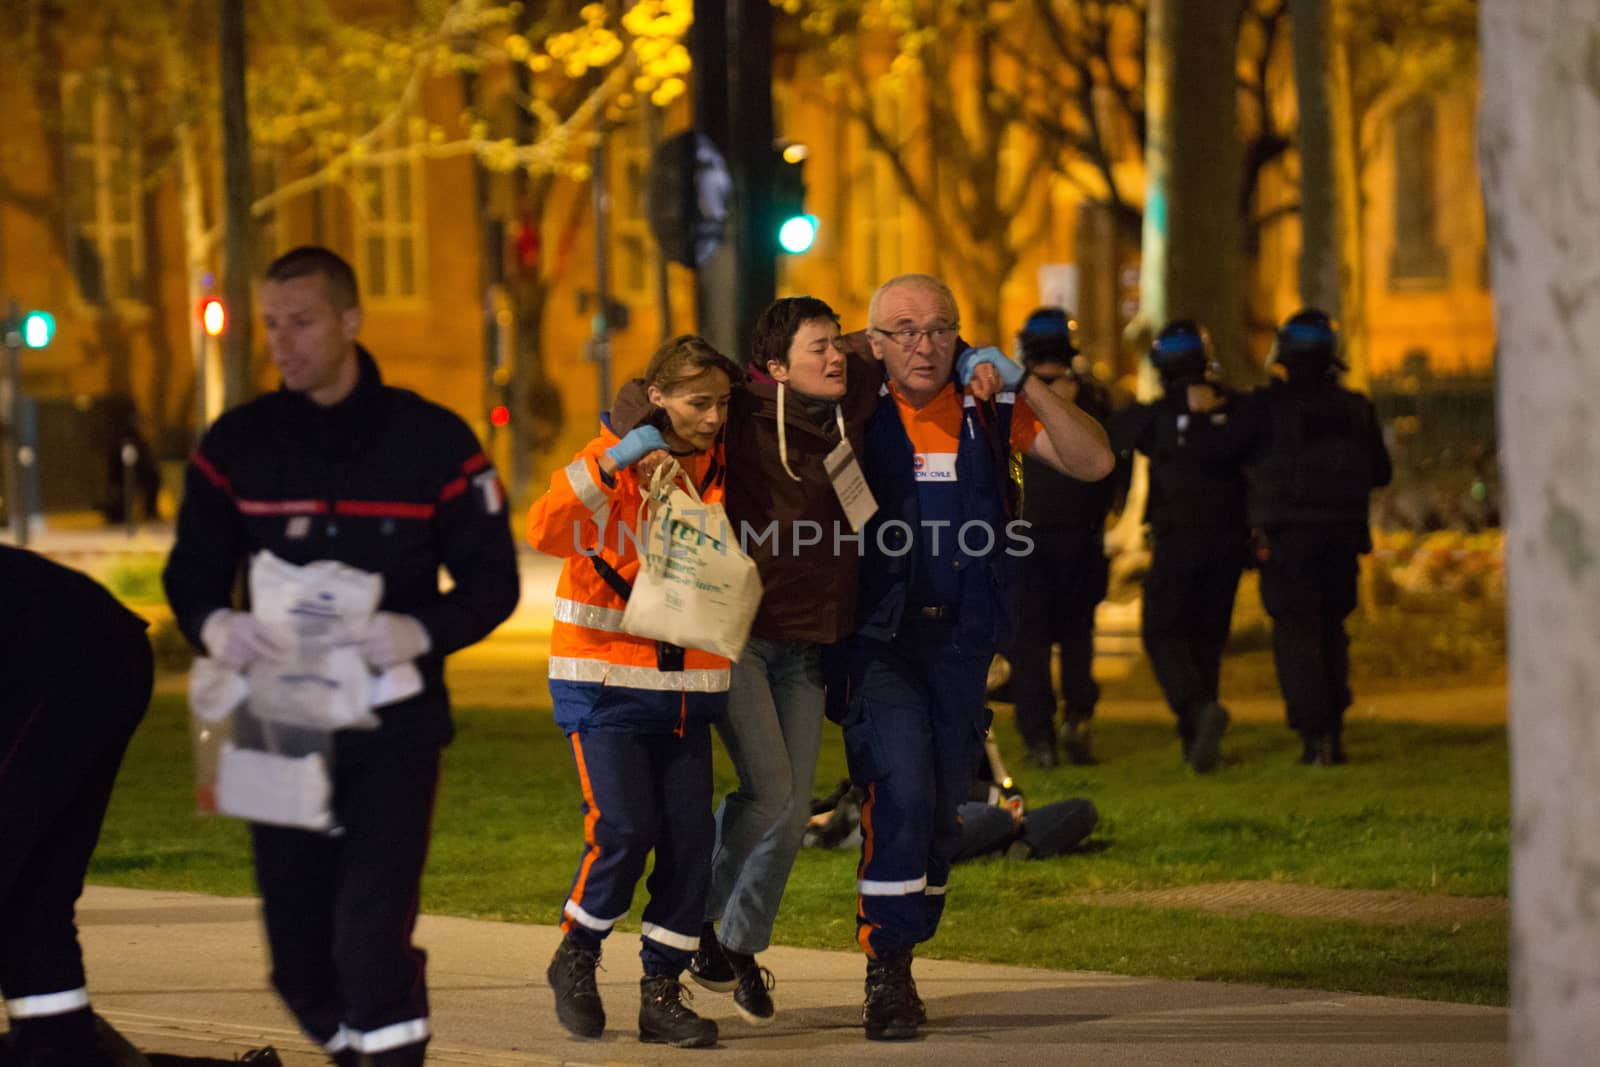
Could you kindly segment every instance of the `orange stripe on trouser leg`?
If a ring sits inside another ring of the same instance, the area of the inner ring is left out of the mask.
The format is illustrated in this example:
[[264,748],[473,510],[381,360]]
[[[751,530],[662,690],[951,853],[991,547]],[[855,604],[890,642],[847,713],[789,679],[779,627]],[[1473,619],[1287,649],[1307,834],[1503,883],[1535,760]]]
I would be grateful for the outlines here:
[[[858,869],[858,880],[865,877],[867,866],[872,857],[874,837],[872,817],[876,785],[868,785],[867,795],[863,802],[861,810],[862,856]],[[857,941],[869,958],[876,958],[876,954],[870,942],[870,935],[880,927],[868,919],[864,909],[864,896],[858,891],[858,917],[864,920],[864,924],[858,926]]]
[[684,735],[687,711],[687,692],[683,690],[680,694],[680,718],[674,732],[677,737],[681,739]]
[[[584,822],[584,837],[586,848],[570,897],[573,902],[581,906],[582,896],[590,870],[599,856],[600,850],[594,829],[602,814],[594,795],[592,783],[588,773],[580,736],[575,732],[570,737],[578,772],[581,792],[587,809]],[[570,919],[563,917],[562,930],[569,929]]]

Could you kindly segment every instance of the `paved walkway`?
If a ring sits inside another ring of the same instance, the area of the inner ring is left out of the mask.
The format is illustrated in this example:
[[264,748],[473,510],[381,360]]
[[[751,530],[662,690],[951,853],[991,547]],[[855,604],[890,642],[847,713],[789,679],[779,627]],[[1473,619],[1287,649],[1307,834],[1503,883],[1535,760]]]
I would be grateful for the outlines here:
[[[720,1023],[720,1049],[698,1053],[639,1044],[634,1026],[639,966],[632,936],[617,935],[600,978],[611,1027],[596,1043],[571,1039],[558,1027],[541,973],[560,936],[557,928],[424,916],[417,940],[428,951],[435,1037],[429,1063],[479,1065],[679,1063],[701,1056],[726,1064],[864,1064],[1039,1065],[1067,1063],[1114,1067],[1211,1063],[1233,1067],[1428,1065],[1475,1067],[1510,1063],[1506,1009],[1306,991],[924,960],[915,965],[919,989],[928,1005],[930,1024],[919,1041],[866,1044],[858,1024],[863,964],[859,954],[775,947],[761,959],[777,976],[778,1021],[760,1030],[739,1020],[728,997],[700,991],[692,1005]],[[279,1047],[290,1067],[325,1063],[296,1031],[268,987],[255,900],[90,887],[78,908],[95,1006],[138,1046],[153,1051],[229,1057],[266,1042]]]

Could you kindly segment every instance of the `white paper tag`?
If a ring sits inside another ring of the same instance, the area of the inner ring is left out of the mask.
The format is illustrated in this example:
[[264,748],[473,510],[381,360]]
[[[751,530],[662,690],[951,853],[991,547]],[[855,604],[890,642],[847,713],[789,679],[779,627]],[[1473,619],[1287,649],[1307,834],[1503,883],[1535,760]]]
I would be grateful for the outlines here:
[[825,469],[853,532],[860,532],[879,507],[866,482],[849,442],[846,437],[825,457]]

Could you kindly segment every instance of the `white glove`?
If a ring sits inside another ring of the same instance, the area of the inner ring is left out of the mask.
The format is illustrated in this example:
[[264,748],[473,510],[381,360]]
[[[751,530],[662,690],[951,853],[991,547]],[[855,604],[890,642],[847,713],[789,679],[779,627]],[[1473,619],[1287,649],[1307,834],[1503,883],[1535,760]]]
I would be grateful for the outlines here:
[[370,667],[380,670],[417,659],[431,649],[431,638],[423,625],[414,616],[381,611],[374,614],[362,632],[359,641],[359,651]]
[[251,614],[223,608],[212,611],[201,627],[201,642],[211,657],[236,670],[241,670],[260,659],[278,659],[288,655],[289,649],[285,643]]

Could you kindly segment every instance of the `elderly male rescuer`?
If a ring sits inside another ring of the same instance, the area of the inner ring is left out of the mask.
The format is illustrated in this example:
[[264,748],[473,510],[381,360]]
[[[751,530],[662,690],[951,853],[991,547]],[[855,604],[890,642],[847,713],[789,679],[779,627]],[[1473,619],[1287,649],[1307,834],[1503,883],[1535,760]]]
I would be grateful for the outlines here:
[[871,1039],[913,1038],[924,1015],[911,976],[912,949],[936,931],[959,831],[957,808],[965,800],[984,730],[986,676],[991,658],[1009,642],[1014,601],[1008,539],[1010,450],[1019,449],[1065,474],[1094,481],[1111,473],[1114,459],[1101,426],[993,348],[960,351],[960,383],[967,383],[982,363],[997,369],[1005,390],[986,403],[961,392],[955,377],[959,323],[955,299],[942,281],[927,275],[903,275],[884,283],[870,300],[868,337],[889,378],[866,432],[863,468],[880,508],[865,531],[860,628],[847,647],[848,703],[843,726],[852,781],[865,790],[862,857],[858,873],[858,940],[868,956],[864,1024]]

